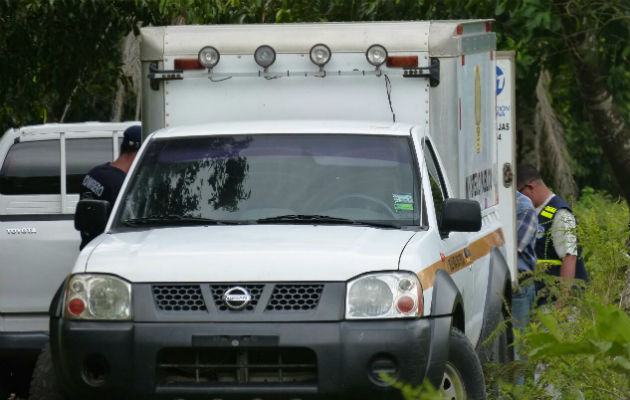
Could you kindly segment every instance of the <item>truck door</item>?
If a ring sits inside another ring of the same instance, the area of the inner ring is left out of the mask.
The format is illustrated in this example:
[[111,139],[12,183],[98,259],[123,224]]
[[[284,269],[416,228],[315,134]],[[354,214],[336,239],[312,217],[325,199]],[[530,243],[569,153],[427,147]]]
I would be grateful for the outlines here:
[[0,255],[0,312],[5,318],[3,330],[47,330],[47,311],[54,292],[72,268],[79,251],[79,233],[74,229],[73,218],[82,178],[89,169],[98,164],[112,160],[112,137],[66,139],[59,134],[51,134],[49,140],[17,140],[9,149],[0,168]]
[[[470,233],[456,232],[451,232],[447,234],[441,234],[442,251],[446,258],[446,268],[458,287],[463,297],[466,329],[467,334],[471,340],[479,335],[483,314],[482,304],[475,300],[479,293],[485,293],[484,288],[477,288],[472,284],[475,280],[475,263],[470,262],[468,246],[470,245]],[[437,156],[430,141],[426,139],[422,149],[425,159],[437,221],[440,219],[441,206],[444,200],[449,197],[449,190]]]

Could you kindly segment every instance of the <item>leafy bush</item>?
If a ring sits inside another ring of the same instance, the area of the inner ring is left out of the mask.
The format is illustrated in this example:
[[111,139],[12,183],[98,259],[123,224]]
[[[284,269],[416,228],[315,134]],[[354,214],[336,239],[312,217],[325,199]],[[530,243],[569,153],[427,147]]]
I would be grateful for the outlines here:
[[[574,210],[578,220],[578,236],[589,275],[590,281],[583,289],[567,292],[571,284],[537,271],[532,279],[543,279],[559,302],[535,309],[530,326],[520,333],[516,332],[516,345],[522,355],[528,358],[524,361],[516,361],[506,368],[490,368],[489,382],[500,381],[502,398],[523,400],[536,399],[596,399],[606,400],[630,399],[630,317],[619,308],[620,296],[629,262],[627,254],[628,225],[629,215],[626,203],[586,188]],[[515,384],[514,376],[523,376],[524,385]]]
[[[498,392],[493,390],[488,395],[488,399],[533,400],[573,400],[577,399],[618,400],[630,400],[630,318],[619,306],[620,295],[624,284],[625,273],[629,266],[627,250],[629,212],[625,202],[612,199],[609,195],[586,188],[574,209],[578,222],[578,238],[582,247],[590,281],[586,286],[576,282],[567,282],[546,274],[543,269],[537,270],[529,280],[543,280],[550,290],[550,294],[560,300],[554,303],[542,306],[532,311],[531,324],[521,332],[515,332],[515,345],[525,360],[515,361],[507,365],[485,365],[486,381],[488,388],[499,388]],[[441,399],[440,394],[427,383],[416,388],[397,383],[396,387],[400,388],[406,400],[427,399]],[[522,384],[517,383],[520,377]]]

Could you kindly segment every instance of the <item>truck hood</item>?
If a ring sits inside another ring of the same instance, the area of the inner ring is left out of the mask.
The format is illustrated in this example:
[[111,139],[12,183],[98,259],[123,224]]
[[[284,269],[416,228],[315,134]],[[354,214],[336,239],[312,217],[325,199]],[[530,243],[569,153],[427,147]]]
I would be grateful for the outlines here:
[[271,225],[244,225],[238,226],[183,227],[151,229],[142,231],[109,234],[94,247],[85,264],[79,268],[88,272],[98,272],[115,274],[133,282],[181,282],[292,281],[323,281],[346,280],[368,271],[398,269],[400,255],[406,244],[416,232],[403,230],[353,226]]

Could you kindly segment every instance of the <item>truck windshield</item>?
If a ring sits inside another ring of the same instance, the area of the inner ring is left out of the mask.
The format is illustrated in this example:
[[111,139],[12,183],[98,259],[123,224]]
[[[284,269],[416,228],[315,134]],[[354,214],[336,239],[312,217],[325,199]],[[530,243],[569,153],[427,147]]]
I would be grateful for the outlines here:
[[299,223],[360,224],[396,227],[419,224],[418,176],[409,137],[343,134],[266,134],[262,135],[240,135],[158,139],[149,144],[124,195],[123,206],[117,217],[117,227],[168,226],[190,224],[210,224]]

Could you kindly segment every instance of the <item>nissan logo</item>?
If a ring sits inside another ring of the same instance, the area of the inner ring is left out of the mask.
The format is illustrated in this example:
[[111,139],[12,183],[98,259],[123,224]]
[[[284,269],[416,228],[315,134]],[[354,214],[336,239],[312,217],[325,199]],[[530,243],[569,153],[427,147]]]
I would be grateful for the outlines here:
[[249,304],[251,300],[251,296],[248,290],[242,287],[238,286],[229,289],[225,292],[223,296],[223,300],[227,307],[233,310],[240,310],[244,308]]

